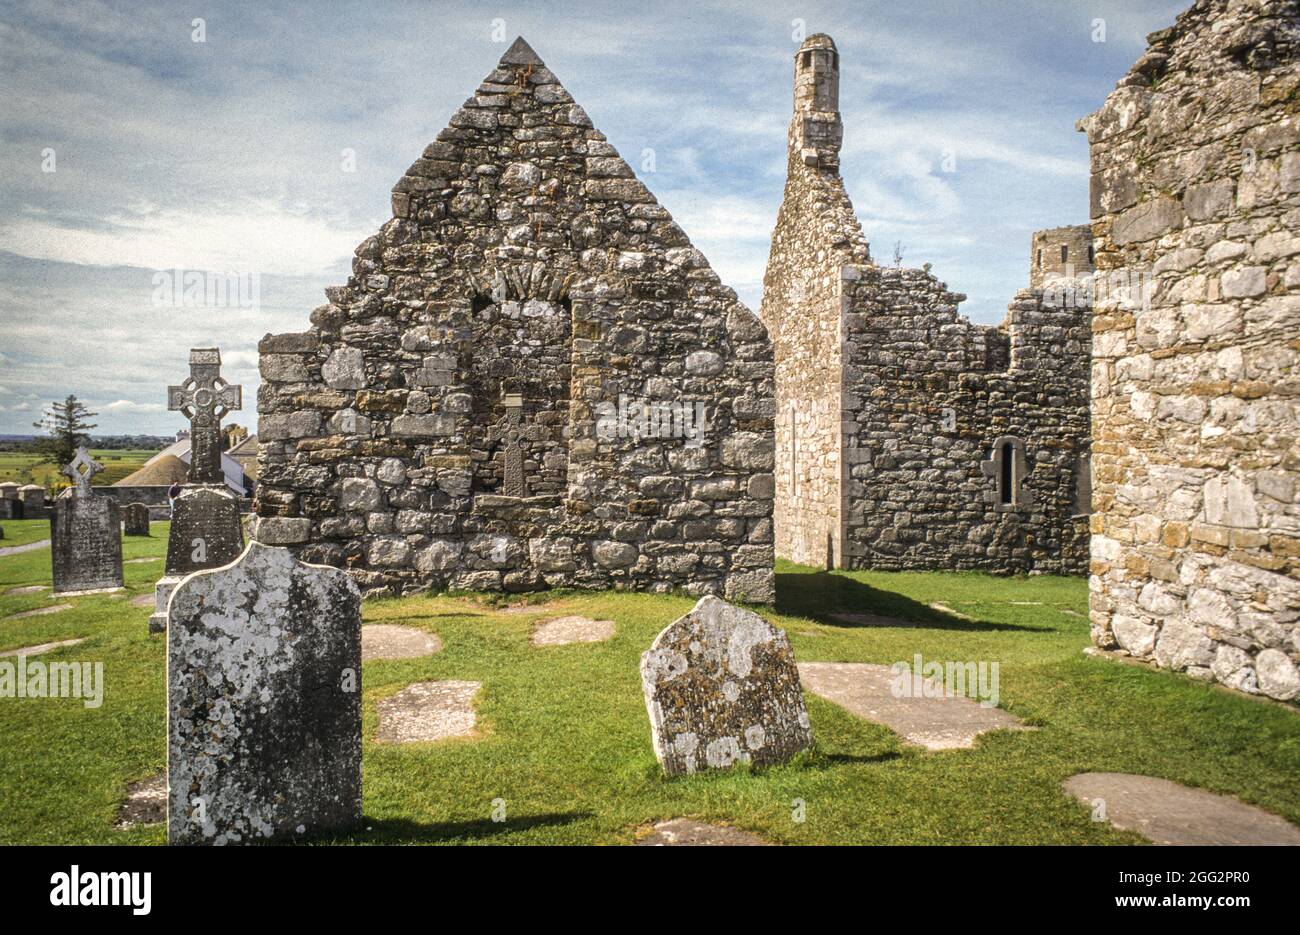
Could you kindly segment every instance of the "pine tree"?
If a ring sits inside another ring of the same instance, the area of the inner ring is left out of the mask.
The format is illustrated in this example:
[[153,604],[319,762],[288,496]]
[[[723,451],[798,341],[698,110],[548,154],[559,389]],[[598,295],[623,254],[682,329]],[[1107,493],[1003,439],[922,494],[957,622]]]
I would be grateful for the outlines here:
[[46,431],[47,437],[35,439],[36,450],[42,455],[41,462],[57,464],[61,467],[71,462],[75,456],[77,448],[89,444],[90,438],[87,432],[97,426],[86,420],[98,414],[92,412],[72,394],[62,402],[52,403],[44,412],[41,421],[33,423],[34,427]]

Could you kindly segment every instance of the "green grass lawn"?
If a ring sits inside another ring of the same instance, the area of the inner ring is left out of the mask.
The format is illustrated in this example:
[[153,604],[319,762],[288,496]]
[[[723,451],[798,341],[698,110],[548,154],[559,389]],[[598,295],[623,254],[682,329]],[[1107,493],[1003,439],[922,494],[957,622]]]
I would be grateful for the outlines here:
[[[421,627],[442,636],[445,650],[423,659],[367,662],[364,669],[364,829],[327,840],[352,843],[627,843],[649,822],[680,815],[728,823],[781,843],[1038,843],[1125,844],[1142,840],[1099,823],[1059,789],[1062,779],[1081,771],[1122,771],[1154,775],[1236,796],[1300,823],[1300,720],[1296,713],[1171,674],[1082,656],[1088,637],[1086,615],[1086,583],[1073,578],[997,578],[974,574],[823,573],[782,564],[777,607],[761,611],[788,631],[799,660],[891,662],[911,659],[999,661],[1001,705],[1039,730],[985,734],[972,749],[930,753],[901,744],[893,733],[809,694],[817,750],[786,766],[664,779],[653,756],[638,670],[639,657],[662,628],[694,604],[689,598],[625,593],[569,593],[553,597],[550,609],[504,615],[488,601],[447,595],[366,602],[365,619]],[[80,636],[87,640],[45,658],[104,662],[107,687],[103,707],[90,711],[74,700],[1,699],[0,843],[163,843],[159,825],[118,832],[111,828],[127,783],[160,772],[165,761],[164,641],[146,634],[147,608],[131,608],[128,596],[150,592],[160,564],[126,564],[129,595],[76,598],[73,611],[0,623],[0,650]],[[374,745],[377,702],[415,680],[480,680],[479,736],[423,745]],[[559,610],[617,621],[618,633],[607,643],[538,648],[528,644],[531,626]],[[50,581],[47,549],[0,559],[0,617],[50,603],[49,595],[5,595],[9,587]],[[868,628],[836,624],[828,614],[847,611],[887,614],[915,621],[915,627]],[[152,539],[126,539],[127,558],[164,553],[166,524],[154,524]],[[975,619],[965,622],[927,607],[935,600]],[[506,822],[490,821],[495,799],[505,800]],[[806,821],[792,820],[796,799],[805,803]]]
[[50,538],[50,523],[48,519],[37,519],[35,520],[6,520],[0,521],[0,527],[4,532],[4,537],[0,541],[0,548],[23,545]]
[[[23,485],[33,483],[48,487],[51,481],[61,487],[68,486],[68,478],[61,473],[61,466],[50,463],[39,463],[39,456],[24,452],[0,451],[0,482],[13,481]],[[94,449],[89,452],[93,458],[103,466],[103,470],[94,476],[92,483],[97,486],[114,484],[140,468],[148,459],[157,454],[157,450],[116,450]]]

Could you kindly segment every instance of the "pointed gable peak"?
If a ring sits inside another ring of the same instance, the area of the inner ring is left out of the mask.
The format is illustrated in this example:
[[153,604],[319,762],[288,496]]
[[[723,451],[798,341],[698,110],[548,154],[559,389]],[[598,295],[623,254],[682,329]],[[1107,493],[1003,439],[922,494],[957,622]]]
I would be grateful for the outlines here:
[[518,36],[500,60],[501,65],[521,65],[544,66],[544,63],[522,36]]

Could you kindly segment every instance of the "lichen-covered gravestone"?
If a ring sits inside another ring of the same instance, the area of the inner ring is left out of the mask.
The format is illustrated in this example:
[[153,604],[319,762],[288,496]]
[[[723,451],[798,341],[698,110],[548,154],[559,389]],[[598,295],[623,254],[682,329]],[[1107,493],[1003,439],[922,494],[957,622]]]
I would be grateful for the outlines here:
[[168,839],[172,844],[225,844],[267,840],[353,826],[361,820],[361,619],[359,590],[345,571],[300,563],[285,549],[252,543],[232,565],[187,576],[172,592],[168,612]]
[[692,611],[665,628],[641,659],[641,674],[656,755],[667,775],[689,774],[705,768],[725,768],[740,760],[760,765],[780,763],[812,745],[813,738],[792,649],[784,633],[754,614],[710,595],[700,600]]
[[114,589],[123,587],[123,572],[118,503],[108,497],[94,496],[91,490],[91,477],[103,468],[91,459],[84,448],[79,448],[73,461],[63,469],[76,484],[57,499],[50,517],[53,590],[55,594],[83,591]]
[[132,536],[150,536],[150,521],[149,510],[146,504],[137,502],[129,504],[123,509],[124,525],[124,534]]

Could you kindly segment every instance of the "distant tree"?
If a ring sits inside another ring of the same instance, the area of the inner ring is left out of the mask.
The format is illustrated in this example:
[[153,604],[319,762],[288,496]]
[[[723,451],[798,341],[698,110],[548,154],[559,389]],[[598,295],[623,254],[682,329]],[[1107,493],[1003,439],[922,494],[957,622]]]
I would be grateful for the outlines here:
[[87,445],[91,441],[87,431],[97,426],[85,420],[98,415],[92,412],[72,394],[62,402],[52,403],[44,412],[41,420],[32,424],[46,432],[46,436],[35,439],[35,449],[41,456],[41,463],[52,463],[61,466],[71,462],[79,446]]
[[894,246],[893,257],[894,267],[901,267],[904,254],[904,250],[901,241],[896,241]]

